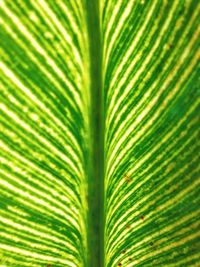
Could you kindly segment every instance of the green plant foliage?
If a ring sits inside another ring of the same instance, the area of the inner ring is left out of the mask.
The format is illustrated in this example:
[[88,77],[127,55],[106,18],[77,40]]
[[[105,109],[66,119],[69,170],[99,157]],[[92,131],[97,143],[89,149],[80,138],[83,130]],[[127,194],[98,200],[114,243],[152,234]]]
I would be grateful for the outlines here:
[[200,260],[200,153],[200,125],[199,38],[199,21],[200,3],[194,0],[98,0],[38,0],[0,0],[0,267],[97,267],[200,266]]
[[106,266],[195,266],[200,266],[200,254],[199,191],[200,129],[199,131],[200,116],[199,85],[197,67],[199,59],[198,41],[199,37],[199,1],[120,1],[116,0],[103,3],[101,8],[102,18],[102,32],[104,37],[103,62],[106,119],[105,126],[105,188],[106,196],[105,248]]
[[50,263],[54,266],[86,266],[87,254],[87,233],[86,229],[87,213],[87,204],[86,200],[87,188],[86,159],[88,154],[89,108],[89,60],[88,39],[85,14],[82,1],[56,1],[26,1],[0,1],[0,28],[1,50],[0,73],[1,81],[0,90],[0,118],[1,122],[0,151],[1,158],[0,179],[0,201],[1,205],[0,218],[0,250],[5,257],[6,266],[45,266]]

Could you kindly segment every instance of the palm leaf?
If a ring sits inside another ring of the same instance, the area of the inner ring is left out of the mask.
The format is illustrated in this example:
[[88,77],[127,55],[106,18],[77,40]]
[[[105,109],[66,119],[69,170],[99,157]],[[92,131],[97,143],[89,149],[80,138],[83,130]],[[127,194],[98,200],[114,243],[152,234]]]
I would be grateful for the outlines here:
[[199,245],[199,131],[198,127],[200,110],[199,99],[198,63],[199,56],[198,45],[199,30],[198,25],[199,4],[196,0],[174,1],[133,1],[113,0],[91,1],[81,0],[71,1],[57,0],[17,1],[1,0],[0,5],[0,212],[0,266],[37,266],[88,266],[92,267],[105,266],[198,266],[200,262]]

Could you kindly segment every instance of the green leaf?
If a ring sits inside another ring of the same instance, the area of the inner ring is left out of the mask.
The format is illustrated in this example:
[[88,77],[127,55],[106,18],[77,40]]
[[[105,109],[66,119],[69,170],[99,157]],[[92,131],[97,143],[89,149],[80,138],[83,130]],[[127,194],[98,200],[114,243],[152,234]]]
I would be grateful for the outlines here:
[[112,0],[103,2],[101,8],[103,41],[103,62],[105,105],[105,199],[105,267],[122,266],[199,266],[200,262],[199,243],[200,233],[199,186],[200,168],[199,140],[200,107],[198,71],[199,51],[199,5],[198,1],[124,1]]
[[88,186],[87,179],[88,157],[90,153],[89,130],[90,96],[89,57],[89,50],[86,14],[83,1],[59,1],[55,4],[51,1],[0,1],[0,42],[1,48],[0,75],[1,79],[0,92],[0,166],[0,248],[2,260],[1,266],[51,266],[87,266],[87,256],[88,252],[87,237],[88,211],[87,196]]
[[197,0],[145,0],[102,0],[98,1],[78,0],[25,0],[0,0],[0,267],[46,267],[65,267],[166,266],[200,266],[199,241],[200,236],[199,159],[200,88],[198,63],[199,59],[199,22],[198,17],[200,6]]

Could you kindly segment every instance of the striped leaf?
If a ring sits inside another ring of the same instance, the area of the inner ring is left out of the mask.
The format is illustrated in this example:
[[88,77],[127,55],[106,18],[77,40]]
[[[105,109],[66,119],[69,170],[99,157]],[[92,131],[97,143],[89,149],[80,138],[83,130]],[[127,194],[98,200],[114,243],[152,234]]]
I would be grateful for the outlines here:
[[0,0],[0,267],[35,267],[65,267],[166,266],[199,266],[200,262],[199,244],[200,236],[199,162],[200,84],[198,78],[198,66],[199,54],[198,47],[199,31],[198,18],[200,6],[197,0],[128,0],[101,0],[97,1],[79,0],[66,1],[62,0]]
[[200,132],[199,128],[200,118],[200,84],[198,79],[199,43],[199,14],[200,8],[199,1],[161,1],[157,0],[147,1],[137,1],[110,0],[102,1],[101,8],[103,43],[103,70],[105,102],[105,256],[106,267],[123,266],[129,267],[136,266],[200,266],[200,192],[199,188],[200,178],[199,159]]
[[88,156],[90,149],[88,141],[89,137],[89,113],[90,105],[89,88],[90,84],[89,69],[89,49],[87,27],[87,21],[84,1],[33,1],[0,1],[0,100],[0,236],[0,266],[37,266],[87,266],[87,194],[87,174]]

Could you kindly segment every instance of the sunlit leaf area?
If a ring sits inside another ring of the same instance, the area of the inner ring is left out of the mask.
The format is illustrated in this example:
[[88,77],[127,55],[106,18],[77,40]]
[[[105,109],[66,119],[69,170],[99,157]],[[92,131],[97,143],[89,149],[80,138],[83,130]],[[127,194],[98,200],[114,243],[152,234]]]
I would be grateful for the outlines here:
[[0,267],[186,267],[200,266],[200,80],[199,76],[200,42],[200,2],[196,0],[0,0]]

